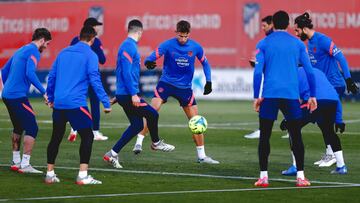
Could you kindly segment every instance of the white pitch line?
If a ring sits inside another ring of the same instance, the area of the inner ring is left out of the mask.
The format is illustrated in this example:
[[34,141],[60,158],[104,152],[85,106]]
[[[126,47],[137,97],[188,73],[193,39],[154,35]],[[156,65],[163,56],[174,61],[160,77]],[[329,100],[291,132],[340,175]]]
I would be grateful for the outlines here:
[[235,192],[258,191],[284,190],[288,190],[311,189],[334,188],[343,188],[356,187],[360,187],[360,184],[353,184],[349,185],[339,185],[323,186],[319,186],[301,187],[303,188],[295,187],[278,187],[270,188],[272,187],[266,188],[244,188],[230,189],[208,190],[196,190],[178,191],[174,191],[152,192],[130,193],[107,194],[87,195],[58,196],[42,197],[25,198],[7,199],[0,199],[0,202],[13,201],[20,201],[43,200],[66,199],[92,198],[109,197],[118,197],[133,196],[156,195],[162,195],[183,194],[206,193],[212,193]]

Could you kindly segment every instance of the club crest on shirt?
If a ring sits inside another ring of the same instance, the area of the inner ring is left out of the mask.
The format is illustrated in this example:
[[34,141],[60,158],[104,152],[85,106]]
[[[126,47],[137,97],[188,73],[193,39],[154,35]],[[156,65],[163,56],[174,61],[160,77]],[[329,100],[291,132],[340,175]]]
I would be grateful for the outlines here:
[[193,53],[192,51],[188,51],[188,56],[191,57],[192,57]]
[[316,54],[316,50],[317,50],[315,46],[313,49],[314,54],[315,52]]
[[161,86],[158,90],[158,92],[162,93],[164,90]]

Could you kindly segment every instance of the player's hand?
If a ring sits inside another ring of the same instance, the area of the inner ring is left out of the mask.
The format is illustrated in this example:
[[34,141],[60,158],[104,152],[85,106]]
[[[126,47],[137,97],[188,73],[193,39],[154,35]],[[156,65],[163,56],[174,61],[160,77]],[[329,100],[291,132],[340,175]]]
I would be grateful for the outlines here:
[[113,110],[110,108],[104,108],[104,111],[106,114],[111,112]]
[[353,78],[350,78],[346,79],[347,90],[349,94],[350,92],[354,95],[357,94],[359,92],[359,88],[356,84],[352,79]]
[[287,125],[287,121],[284,119],[283,119],[280,125],[280,129],[283,131],[284,131],[288,130]]
[[49,103],[47,94],[45,93],[43,96],[45,104],[48,105],[48,103]]
[[145,65],[147,69],[151,70],[155,68],[156,68],[157,65],[155,61],[145,61]]
[[255,59],[251,59],[249,60],[250,66],[254,68],[255,66]]
[[114,105],[117,101],[116,97],[115,97],[111,99],[110,102],[111,105]]
[[340,131],[338,132],[343,133],[345,130],[345,125],[346,127],[345,123],[335,123],[335,130],[336,132]]
[[256,98],[253,103],[253,107],[256,112],[259,112],[260,108],[260,106],[264,98]]
[[317,109],[317,101],[315,97],[310,97],[308,101],[308,109],[310,110],[310,114],[311,113]]
[[133,96],[132,97],[132,103],[135,107],[139,107],[140,105],[140,101],[141,103],[140,99],[141,98],[136,95],[135,95]]
[[48,102],[47,105],[49,108],[53,108],[54,107],[54,103],[52,102]]
[[208,81],[207,81],[204,87],[204,90],[203,95],[207,95],[211,93],[212,91],[212,82]]

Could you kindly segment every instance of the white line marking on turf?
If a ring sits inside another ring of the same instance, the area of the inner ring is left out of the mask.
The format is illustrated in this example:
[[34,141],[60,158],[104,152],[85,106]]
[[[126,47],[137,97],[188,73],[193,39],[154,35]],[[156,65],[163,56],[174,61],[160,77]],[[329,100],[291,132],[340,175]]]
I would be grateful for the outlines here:
[[360,184],[352,184],[348,185],[339,185],[323,186],[319,186],[301,187],[303,188],[295,187],[278,187],[270,188],[272,187],[266,188],[240,188],[236,189],[202,190],[196,190],[178,191],[174,191],[152,192],[130,193],[107,194],[87,195],[58,196],[42,197],[25,198],[7,199],[0,199],[1,202],[12,201],[21,201],[42,200],[65,199],[91,198],[110,197],[116,197],[133,196],[156,195],[161,195],[182,194],[205,193],[212,193],[235,192],[258,191],[284,190],[288,190],[311,189],[334,188],[343,188],[356,187],[360,187]]

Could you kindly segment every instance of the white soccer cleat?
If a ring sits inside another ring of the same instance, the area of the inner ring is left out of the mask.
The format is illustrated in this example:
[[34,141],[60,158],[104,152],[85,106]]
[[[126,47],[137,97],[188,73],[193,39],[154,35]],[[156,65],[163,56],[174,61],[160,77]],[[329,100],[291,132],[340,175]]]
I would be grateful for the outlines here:
[[154,150],[159,150],[163,152],[170,152],[174,150],[175,148],[175,146],[165,143],[164,140],[160,140],[158,144],[155,145],[153,142],[151,145],[151,149]]
[[136,144],[133,149],[134,154],[136,154],[136,155],[141,153],[142,151],[142,145],[138,144]]
[[260,130],[257,130],[252,133],[245,135],[244,137],[248,139],[256,139],[260,138]]
[[96,184],[102,184],[102,182],[93,178],[91,175],[89,175],[84,178],[79,178],[81,177],[77,176],[76,184],[81,185]]
[[59,183],[60,181],[60,180],[56,175],[55,173],[54,176],[50,176],[46,175],[45,180],[44,180],[46,184],[48,184]]
[[200,163],[215,164],[219,164],[220,162],[211,158],[211,157],[206,156],[206,157],[201,159],[199,158],[197,162]]
[[111,151],[107,152],[103,157],[103,160],[107,162],[113,166],[113,167],[118,169],[123,168],[120,164],[118,160],[118,156],[112,156]]
[[326,156],[322,163],[319,164],[319,167],[329,167],[336,163],[336,159],[334,155],[329,155],[330,154],[326,155]]
[[289,133],[286,134],[282,136],[281,137],[281,138],[286,139],[290,138],[289,137]]
[[30,165],[24,166],[26,167],[22,167],[17,171],[20,173],[31,173],[38,174],[42,174],[43,172],[38,170],[34,168],[29,164]]
[[103,141],[108,140],[108,137],[103,135],[100,131],[93,131],[94,136],[94,140],[99,141]]
[[314,161],[314,165],[320,165],[326,158],[327,154],[326,153],[324,154],[323,155],[320,160],[319,160],[315,162]]
[[15,163],[12,161],[10,168],[10,170],[14,171],[18,171],[21,167],[20,162],[19,163]]

